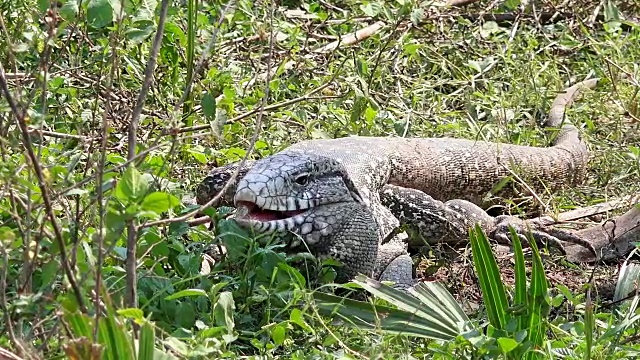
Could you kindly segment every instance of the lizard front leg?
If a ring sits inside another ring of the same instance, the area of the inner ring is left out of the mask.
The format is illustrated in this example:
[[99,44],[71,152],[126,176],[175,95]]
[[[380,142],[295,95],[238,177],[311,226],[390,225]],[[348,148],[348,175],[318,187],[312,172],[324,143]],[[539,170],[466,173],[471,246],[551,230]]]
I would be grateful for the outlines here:
[[467,242],[469,229],[478,223],[488,236],[502,243],[510,244],[509,235],[509,225],[513,226],[522,242],[528,243],[527,236],[529,230],[536,242],[545,243],[551,243],[564,253],[564,248],[561,241],[577,244],[589,248],[595,255],[596,251],[591,243],[569,232],[547,227],[538,222],[524,220],[511,216],[503,216],[493,217],[487,214],[482,208],[468,201],[457,199],[444,202],[439,201],[419,190],[391,185],[385,185],[381,194],[381,201],[401,222],[419,230],[422,235],[429,243],[448,242]]

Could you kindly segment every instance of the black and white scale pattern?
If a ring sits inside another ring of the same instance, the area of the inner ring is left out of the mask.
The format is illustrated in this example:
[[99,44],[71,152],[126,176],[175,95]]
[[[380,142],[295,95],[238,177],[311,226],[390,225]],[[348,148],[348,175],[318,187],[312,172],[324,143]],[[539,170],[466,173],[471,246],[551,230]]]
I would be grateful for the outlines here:
[[[515,173],[535,191],[550,191],[584,181],[589,154],[577,128],[564,119],[564,110],[582,87],[593,88],[598,82],[594,79],[575,85],[559,95],[554,102],[545,126],[558,129],[558,134],[550,147],[543,148],[452,138],[390,138],[353,136],[338,139],[305,141],[295,144],[281,152],[247,165],[235,185],[223,196],[222,203],[253,203],[262,209],[284,212],[296,212],[294,216],[266,222],[238,219],[241,224],[261,232],[290,232],[296,234],[319,256],[334,256],[345,263],[345,280],[360,272],[397,282],[401,288],[412,284],[411,263],[407,248],[408,236],[404,232],[387,239],[402,222],[415,228],[431,243],[466,241],[470,227],[478,222],[493,239],[508,241],[508,225],[513,225],[523,238],[526,231],[531,228],[536,239],[560,244],[559,240],[573,242],[589,247],[589,243],[568,233],[509,217],[491,217],[481,208],[484,195],[499,182]],[[232,164],[226,167],[214,169],[197,189],[198,202],[202,204],[215,195],[235,168]],[[513,190],[527,193],[528,189],[515,185],[503,187],[503,193],[495,194],[508,198]]]

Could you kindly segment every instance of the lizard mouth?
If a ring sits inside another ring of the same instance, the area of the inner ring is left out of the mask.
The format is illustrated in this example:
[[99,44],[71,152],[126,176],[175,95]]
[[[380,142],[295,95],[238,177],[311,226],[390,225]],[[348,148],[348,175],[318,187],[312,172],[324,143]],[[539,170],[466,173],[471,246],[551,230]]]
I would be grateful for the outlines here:
[[257,204],[247,201],[238,201],[236,205],[240,215],[238,217],[239,220],[251,222],[259,222],[263,223],[268,222],[282,220],[296,217],[309,209],[290,211],[277,211],[260,208]]

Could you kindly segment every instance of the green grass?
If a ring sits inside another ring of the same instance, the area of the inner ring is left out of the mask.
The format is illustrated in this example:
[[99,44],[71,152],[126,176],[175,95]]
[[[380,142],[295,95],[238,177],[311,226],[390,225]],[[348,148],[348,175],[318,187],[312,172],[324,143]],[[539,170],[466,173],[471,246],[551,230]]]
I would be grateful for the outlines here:
[[[537,194],[553,213],[640,192],[640,121],[638,76],[640,25],[616,22],[617,12],[638,18],[640,10],[634,3],[604,1],[594,22],[595,5],[583,0],[536,3],[535,12],[559,10],[568,16],[552,23],[536,23],[530,4],[518,20],[498,23],[461,15],[487,13],[513,13],[520,2],[508,1],[487,9],[489,1],[460,8],[434,6],[427,2],[251,2],[170,1],[155,66],[135,135],[136,171],[127,170],[129,125],[141,90],[158,23],[161,3],[154,0],[124,3],[122,16],[115,0],[59,1],[58,22],[46,14],[50,4],[40,0],[1,1],[0,59],[11,96],[26,116],[14,114],[6,97],[0,98],[0,233],[2,260],[0,267],[0,346],[28,358],[29,354],[52,358],[95,342],[112,350],[130,348],[133,324],[139,324],[143,342],[139,352],[149,359],[151,336],[155,336],[155,349],[185,358],[239,357],[296,358],[457,358],[484,355],[463,338],[442,342],[341,326],[320,315],[313,301],[313,289],[326,288],[335,275],[330,262],[286,254],[282,245],[272,241],[258,242],[212,209],[206,211],[217,219],[215,230],[166,219],[177,218],[194,209],[181,203],[214,164],[221,165],[242,159],[259,129],[251,159],[267,156],[303,139],[358,135],[474,138],[545,147],[551,139],[539,125],[558,90],[591,76],[606,79],[595,91],[587,91],[566,114],[579,127],[593,154],[586,183],[554,194]],[[593,315],[591,359],[617,358],[636,351],[638,325],[630,320],[628,328],[614,328],[638,312],[633,304],[598,307],[609,302],[591,293],[595,314],[586,312],[587,293],[553,286],[546,344],[572,349],[568,358],[584,358],[585,322]],[[379,20],[386,25],[368,39],[332,52],[313,52],[337,38],[370,25]],[[200,274],[202,253],[219,243],[226,245],[227,257],[216,261],[207,276]],[[138,281],[136,302],[127,299],[127,273]],[[127,237],[131,228],[134,236],[136,261],[127,263]],[[482,308],[470,315],[476,324],[484,324],[488,315]],[[516,214],[532,202],[507,203]],[[189,95],[184,96],[190,74],[194,79]],[[600,340],[618,337],[615,347]],[[20,122],[33,130],[22,134]]]

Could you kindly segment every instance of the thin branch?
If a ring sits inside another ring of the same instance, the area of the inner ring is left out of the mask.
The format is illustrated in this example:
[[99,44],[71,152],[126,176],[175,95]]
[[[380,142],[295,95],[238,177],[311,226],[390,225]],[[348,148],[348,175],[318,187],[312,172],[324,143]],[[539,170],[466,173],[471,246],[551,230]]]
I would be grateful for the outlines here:
[[[299,97],[274,104],[266,106],[262,109],[258,107],[235,117],[227,120],[226,123],[233,123],[252,116],[261,111],[271,111],[300,102],[309,100],[313,98],[313,95],[321,91],[331,85],[336,76],[332,76],[331,80],[303,95]],[[179,134],[188,132],[192,132],[210,129],[212,125],[208,124],[194,126],[175,129],[168,129],[164,135],[172,134]]]
[[[270,87],[272,60],[272,56],[274,48],[275,36],[273,28],[273,3],[271,3],[270,24],[270,30],[269,55],[267,59],[267,77],[265,84],[264,95],[256,112],[258,113],[256,120],[255,130],[253,134],[246,152],[244,156],[230,178],[217,195],[209,201],[198,208],[182,216],[173,218],[160,220],[139,225],[139,229],[165,224],[185,221],[203,210],[219,200],[219,199],[234,182],[253,150],[260,134],[262,129],[262,119],[264,112],[268,107],[266,105],[270,92]],[[313,92],[319,91],[324,87],[328,86],[332,81],[330,81]],[[196,128],[191,126],[191,129]]]
[[[163,35],[169,0],[163,0],[161,4],[158,26],[152,47],[146,67],[144,80],[133,111],[128,134],[128,155],[127,159],[131,161],[136,157],[137,137],[137,132],[139,124],[139,120],[151,83]],[[137,229],[133,220],[127,225],[127,240],[126,277],[127,289],[125,293],[125,301],[128,307],[137,307],[137,274],[136,267]]]
[[59,249],[61,264],[81,310],[86,313],[86,309],[81,292],[75,280],[73,272],[67,260],[66,247],[62,233],[54,212],[42,168],[34,151],[29,134],[29,132],[25,117],[25,113],[21,111],[11,95],[4,73],[4,68],[0,62],[0,87],[5,94],[6,98],[19,126],[24,146],[28,157],[33,167],[36,176],[47,215],[51,222]]
[[70,134],[62,133],[51,131],[45,130],[31,126],[29,126],[27,130],[31,133],[36,133],[41,136],[45,136],[55,138],[64,139],[77,140],[83,142],[95,141],[94,139],[86,136]]
[[447,0],[447,5],[454,7],[462,7],[479,1],[481,0],[449,0],[448,2]]
[[[104,189],[102,185],[103,181],[106,156],[109,122],[110,115],[112,112],[111,105],[111,101],[105,101],[105,107],[102,115],[101,126],[100,154],[96,168],[96,191],[97,213],[99,221],[97,243],[97,262],[95,278],[94,294],[94,310],[95,312],[94,323],[98,325],[102,311],[97,310],[101,308],[102,272],[102,266],[105,254],[104,248],[105,230]],[[118,51],[117,46],[118,32],[113,32],[110,37],[111,55],[111,64],[108,75],[106,79],[105,94],[111,94],[113,87],[113,81],[116,75]],[[98,343],[98,326],[93,329],[93,341]],[[97,101],[94,105],[94,111],[92,112],[95,118]],[[121,29],[122,21],[121,15],[118,28]],[[103,75],[101,70],[100,75]]]
[[373,24],[354,32],[341,37],[337,40],[312,51],[315,53],[325,53],[330,52],[336,50],[339,46],[344,45],[352,45],[357,43],[372,36],[385,26],[385,23],[381,21],[378,21]]

